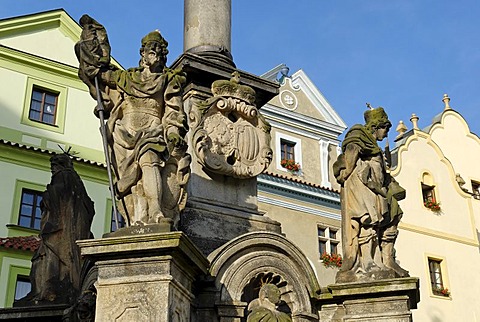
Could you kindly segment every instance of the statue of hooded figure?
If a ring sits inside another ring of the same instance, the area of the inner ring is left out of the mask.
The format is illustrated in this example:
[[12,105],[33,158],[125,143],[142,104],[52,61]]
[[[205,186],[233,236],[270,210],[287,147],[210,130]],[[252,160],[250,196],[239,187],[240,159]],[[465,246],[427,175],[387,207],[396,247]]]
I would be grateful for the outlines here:
[[391,124],[386,113],[382,107],[373,109],[369,109],[364,113],[365,125],[354,125],[348,131],[342,144],[342,153],[334,164],[334,173],[337,180],[341,185],[343,264],[336,278],[336,282],[351,282],[361,280],[378,279],[408,276],[408,272],[400,267],[395,261],[394,245],[398,232],[397,228],[403,213],[397,202],[405,198],[405,191],[390,175],[387,171],[386,159],[384,153],[377,143],[387,137]]

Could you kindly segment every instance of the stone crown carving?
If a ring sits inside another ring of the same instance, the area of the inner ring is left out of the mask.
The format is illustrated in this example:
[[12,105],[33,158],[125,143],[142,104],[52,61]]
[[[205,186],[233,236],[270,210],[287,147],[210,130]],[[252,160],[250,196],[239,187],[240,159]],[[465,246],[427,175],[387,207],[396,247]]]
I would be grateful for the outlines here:
[[255,91],[250,87],[239,84],[239,72],[233,72],[231,80],[220,80],[213,82],[211,89],[213,97],[196,104],[196,112],[201,114],[199,123],[193,135],[193,141],[198,162],[207,171],[243,179],[257,176],[267,168],[272,158],[272,151],[270,147],[270,131],[271,127],[259,112],[255,104]]
[[219,97],[217,96],[237,98],[248,103],[248,104],[253,105],[255,104],[256,95],[255,90],[248,86],[239,84],[240,77],[239,73],[236,71],[232,74],[232,78],[229,80],[218,80],[213,82],[211,89],[213,95]]

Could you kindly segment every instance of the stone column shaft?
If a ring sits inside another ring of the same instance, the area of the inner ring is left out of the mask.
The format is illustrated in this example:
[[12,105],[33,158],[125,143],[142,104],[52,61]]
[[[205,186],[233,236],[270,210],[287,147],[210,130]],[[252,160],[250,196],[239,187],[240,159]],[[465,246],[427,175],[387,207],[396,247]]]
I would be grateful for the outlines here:
[[231,52],[231,0],[184,0],[184,52],[221,51],[226,51]]

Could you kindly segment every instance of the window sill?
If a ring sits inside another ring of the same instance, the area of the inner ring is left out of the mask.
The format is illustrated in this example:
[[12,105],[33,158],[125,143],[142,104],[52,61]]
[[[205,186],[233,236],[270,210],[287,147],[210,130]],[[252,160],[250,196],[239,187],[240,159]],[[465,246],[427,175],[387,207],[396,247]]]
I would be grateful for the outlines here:
[[18,225],[16,224],[7,224],[6,227],[7,227],[9,231],[8,236],[10,237],[27,236],[34,235],[38,235],[40,231],[40,230],[35,229]]

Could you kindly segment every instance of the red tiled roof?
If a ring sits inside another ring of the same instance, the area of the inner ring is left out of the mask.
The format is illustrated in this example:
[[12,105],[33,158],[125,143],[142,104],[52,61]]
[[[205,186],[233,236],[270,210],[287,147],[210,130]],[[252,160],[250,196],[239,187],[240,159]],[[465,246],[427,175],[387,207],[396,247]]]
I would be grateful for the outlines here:
[[268,171],[264,171],[263,173],[267,175],[275,177],[289,180],[298,183],[304,184],[311,187],[318,188],[336,193],[340,193],[340,191],[327,187],[322,186],[314,183],[303,180],[298,177],[286,175],[283,175]]
[[[59,152],[56,152],[41,148],[28,145],[14,142],[3,139],[0,139],[0,143],[3,144],[12,146],[27,150],[30,150],[38,152],[45,153],[51,155],[53,155]],[[73,157],[76,161],[85,163],[98,166],[101,167],[106,167],[106,165],[102,163],[82,158],[73,156]]]
[[37,236],[23,236],[21,237],[8,237],[0,238],[0,247],[9,248],[19,250],[31,251],[33,252],[38,249],[38,248],[40,244],[40,238]]

